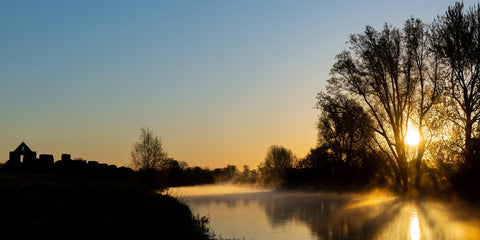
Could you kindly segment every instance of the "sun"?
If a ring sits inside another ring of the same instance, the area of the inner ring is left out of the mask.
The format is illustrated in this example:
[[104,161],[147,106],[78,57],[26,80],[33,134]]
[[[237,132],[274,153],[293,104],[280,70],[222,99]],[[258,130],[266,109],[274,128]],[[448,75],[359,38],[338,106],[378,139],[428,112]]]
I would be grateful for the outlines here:
[[418,144],[420,140],[420,136],[418,131],[417,129],[413,127],[409,127],[406,134],[405,139],[405,144],[410,145],[416,145]]

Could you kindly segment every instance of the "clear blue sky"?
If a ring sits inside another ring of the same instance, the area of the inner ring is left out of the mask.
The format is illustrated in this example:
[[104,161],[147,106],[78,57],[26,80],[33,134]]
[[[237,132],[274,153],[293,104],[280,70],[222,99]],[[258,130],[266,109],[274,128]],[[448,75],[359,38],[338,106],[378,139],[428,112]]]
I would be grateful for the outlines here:
[[[173,157],[194,166],[222,167],[229,163],[240,167],[246,164],[253,168],[264,158],[267,148],[273,144],[284,145],[302,158],[316,143],[315,123],[318,113],[314,108],[316,92],[323,90],[335,56],[348,46],[344,43],[350,34],[362,32],[366,24],[379,28],[386,22],[399,27],[412,15],[430,23],[435,16],[444,12],[454,1],[198,1],[11,1],[1,0],[0,8],[0,163],[8,159],[8,153],[24,140],[37,153],[53,153],[58,160],[61,153],[69,153],[76,157],[119,165],[129,165],[131,147],[137,139],[142,126],[148,127],[161,137],[165,150]],[[464,1],[468,7],[474,1]]]

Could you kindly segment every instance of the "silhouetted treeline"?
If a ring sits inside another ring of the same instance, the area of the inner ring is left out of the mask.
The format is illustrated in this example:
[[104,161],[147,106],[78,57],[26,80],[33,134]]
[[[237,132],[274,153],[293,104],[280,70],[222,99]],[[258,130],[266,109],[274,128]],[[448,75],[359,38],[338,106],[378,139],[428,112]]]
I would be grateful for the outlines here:
[[380,161],[372,156],[369,158],[359,158],[354,164],[346,164],[344,161],[337,159],[330,154],[326,152],[324,148],[320,147],[312,149],[307,157],[299,161],[297,167],[289,169],[282,185],[289,187],[309,187],[317,189],[341,191],[348,190],[363,190],[369,187],[385,185],[385,180],[380,173],[382,172]]
[[312,149],[308,155],[301,159],[297,159],[290,151],[283,147],[275,146],[271,147],[264,162],[260,164],[259,169],[261,174],[257,179],[259,183],[278,187],[299,188],[310,188],[324,190],[342,191],[343,190],[363,190],[368,187],[379,186],[385,186],[386,182],[383,174],[384,170],[380,160],[367,152],[359,149],[350,153],[355,156],[348,160],[345,154],[340,154],[339,149],[333,150],[325,143],[319,147]]
[[172,158],[164,151],[160,138],[154,135],[153,131],[147,128],[142,127],[138,142],[135,143],[132,149],[131,154],[133,164],[137,170],[134,176],[141,186],[144,186],[145,190],[156,190],[174,186],[182,186],[206,184],[211,184],[221,182],[246,183],[255,183],[258,175],[256,170],[250,170],[248,166],[244,166],[240,172],[235,165],[228,165],[224,168],[218,168],[213,170],[196,167],[188,167],[187,163],[182,161],[178,161]]
[[[190,167],[185,163],[181,164],[177,161],[173,159],[169,159],[168,167],[164,167],[156,171],[157,176],[156,179],[163,187],[186,186],[206,184],[223,183],[228,182],[233,183],[252,184],[256,182],[258,175],[256,170],[250,170],[248,166],[244,165],[242,171],[238,170],[235,165],[228,165],[223,168],[218,168],[211,170],[207,168],[195,167]],[[138,171],[142,173],[142,170]]]

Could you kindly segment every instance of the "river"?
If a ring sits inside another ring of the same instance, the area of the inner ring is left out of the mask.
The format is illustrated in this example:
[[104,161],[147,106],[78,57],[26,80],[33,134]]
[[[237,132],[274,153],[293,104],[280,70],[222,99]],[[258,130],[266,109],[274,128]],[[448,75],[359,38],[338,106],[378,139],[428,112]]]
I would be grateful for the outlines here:
[[207,186],[184,187],[169,189],[169,194],[176,197],[190,207],[195,215],[208,216],[210,221],[209,225],[219,239],[228,239],[263,240],[268,239],[285,240],[295,239],[306,240],[341,239],[396,239],[400,240],[439,239],[480,239],[480,213],[478,209],[457,203],[445,203],[437,201],[425,200],[410,201],[402,200],[394,196],[378,192],[372,192],[368,194],[340,194],[316,192],[308,192],[274,191],[265,189],[232,185],[205,185]]

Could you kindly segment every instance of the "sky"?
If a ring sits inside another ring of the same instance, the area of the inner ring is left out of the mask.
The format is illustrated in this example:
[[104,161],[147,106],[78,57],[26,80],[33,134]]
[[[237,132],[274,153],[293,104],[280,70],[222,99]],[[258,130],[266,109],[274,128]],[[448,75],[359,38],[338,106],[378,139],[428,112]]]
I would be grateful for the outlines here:
[[[280,145],[289,149],[301,159],[317,144],[316,123],[319,111],[314,108],[317,93],[324,90],[335,55],[348,48],[346,42],[351,34],[361,33],[367,25],[380,29],[385,23],[401,28],[405,20],[411,17],[419,18],[428,23],[455,2],[434,0],[424,1],[290,1],[274,0],[210,1],[124,1],[120,0],[90,1],[32,1],[0,0],[0,162],[7,161],[10,153],[23,141],[38,154],[53,154],[56,160],[63,153],[69,153],[72,157],[131,167],[130,150],[139,137],[141,127],[147,127],[160,137],[169,156],[193,166],[217,168],[231,164],[256,168],[264,158],[270,145]],[[466,6],[472,6],[475,1],[464,1]]]

